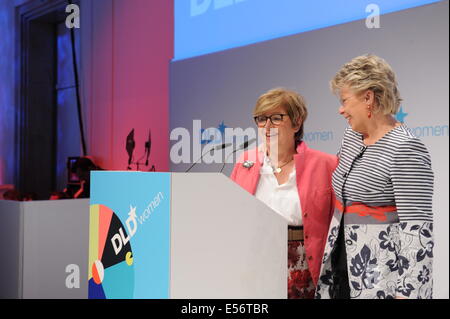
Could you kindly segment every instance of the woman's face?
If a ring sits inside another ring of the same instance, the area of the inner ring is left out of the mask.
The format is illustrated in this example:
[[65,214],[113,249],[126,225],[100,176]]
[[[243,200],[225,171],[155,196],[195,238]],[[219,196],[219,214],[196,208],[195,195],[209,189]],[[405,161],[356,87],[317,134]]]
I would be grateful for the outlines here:
[[343,87],[340,91],[340,101],[341,105],[339,108],[339,114],[343,116],[354,131],[361,133],[365,132],[368,119],[368,105],[364,99],[364,94],[356,95],[351,89],[347,87]]
[[[285,149],[286,146],[295,145],[295,133],[300,129],[300,124],[293,127],[292,122],[290,118],[282,105],[276,108],[266,112],[259,116],[268,117],[263,127],[262,124],[258,125],[258,130],[261,137],[265,140],[265,144],[269,149],[275,145],[276,145],[278,149]],[[272,116],[272,121],[268,118]],[[273,120],[276,124],[272,123]]]

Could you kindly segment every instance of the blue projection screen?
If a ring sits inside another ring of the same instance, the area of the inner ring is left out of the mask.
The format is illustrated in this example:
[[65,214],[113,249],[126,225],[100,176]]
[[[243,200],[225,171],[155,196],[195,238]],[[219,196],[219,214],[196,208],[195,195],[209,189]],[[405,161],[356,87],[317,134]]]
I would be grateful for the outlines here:
[[437,0],[313,0],[175,0],[175,49],[174,60],[179,60],[281,37],[322,28],[361,19],[374,19],[374,16],[402,10],[439,1]]

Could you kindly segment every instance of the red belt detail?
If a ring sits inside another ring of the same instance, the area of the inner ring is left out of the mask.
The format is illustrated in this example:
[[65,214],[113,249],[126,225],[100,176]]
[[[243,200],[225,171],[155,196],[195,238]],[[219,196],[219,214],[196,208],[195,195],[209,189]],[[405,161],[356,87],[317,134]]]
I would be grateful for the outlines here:
[[368,206],[364,204],[356,202],[348,206],[344,207],[342,203],[338,200],[336,200],[335,207],[340,211],[344,213],[355,213],[359,215],[364,217],[366,216],[370,216],[380,221],[386,221],[387,218],[386,213],[391,212],[396,212],[396,206]]

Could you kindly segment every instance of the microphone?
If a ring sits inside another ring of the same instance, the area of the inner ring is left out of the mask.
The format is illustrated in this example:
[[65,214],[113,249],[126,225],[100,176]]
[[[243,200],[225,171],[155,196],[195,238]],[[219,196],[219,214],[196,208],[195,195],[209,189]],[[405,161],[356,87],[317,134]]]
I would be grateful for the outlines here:
[[227,161],[230,156],[237,152],[241,150],[245,150],[246,149],[257,140],[256,138],[252,138],[252,139],[246,141],[242,144],[230,154],[229,154],[225,160],[225,161],[220,171],[220,173],[222,173]]
[[[361,146],[360,148],[360,152],[356,155],[355,160],[358,159],[362,158],[363,155],[367,148],[367,146]],[[347,172],[342,175],[343,178],[347,178],[349,174],[349,172]],[[353,163],[352,163],[350,168],[350,170],[352,166],[353,168]]]
[[360,148],[360,152],[357,156],[357,158],[361,158],[366,150],[367,148],[367,146],[363,146]]
[[209,152],[213,153],[215,151],[223,149],[232,145],[232,143],[223,143],[211,148],[207,151],[202,154],[200,158],[191,165],[185,172],[189,172],[203,157],[204,156]]
[[252,138],[252,139],[245,141],[238,149],[234,151],[234,153],[240,150],[247,149],[249,145],[253,144],[257,139],[256,138]]
[[223,143],[221,144],[216,146],[212,149],[209,151],[215,150],[219,150],[223,149],[232,145],[232,143]]

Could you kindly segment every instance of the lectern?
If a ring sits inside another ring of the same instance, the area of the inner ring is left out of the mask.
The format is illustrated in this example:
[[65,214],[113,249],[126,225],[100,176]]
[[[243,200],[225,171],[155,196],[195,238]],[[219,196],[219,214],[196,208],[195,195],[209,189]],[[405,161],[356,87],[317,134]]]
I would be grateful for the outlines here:
[[3,256],[0,268],[0,298],[179,298],[193,299],[198,298],[287,298],[287,225],[284,219],[222,174],[202,173],[171,173],[98,171],[91,174],[91,199],[22,202],[0,201],[0,250]]
[[173,173],[92,171],[91,186],[89,239],[88,298],[239,298],[287,298],[287,223],[283,218],[221,173]]
[[0,298],[47,299],[80,299],[87,298],[87,278],[89,227],[89,199],[68,199],[66,200],[53,200],[20,202],[0,200],[0,250],[2,254],[0,266]]

